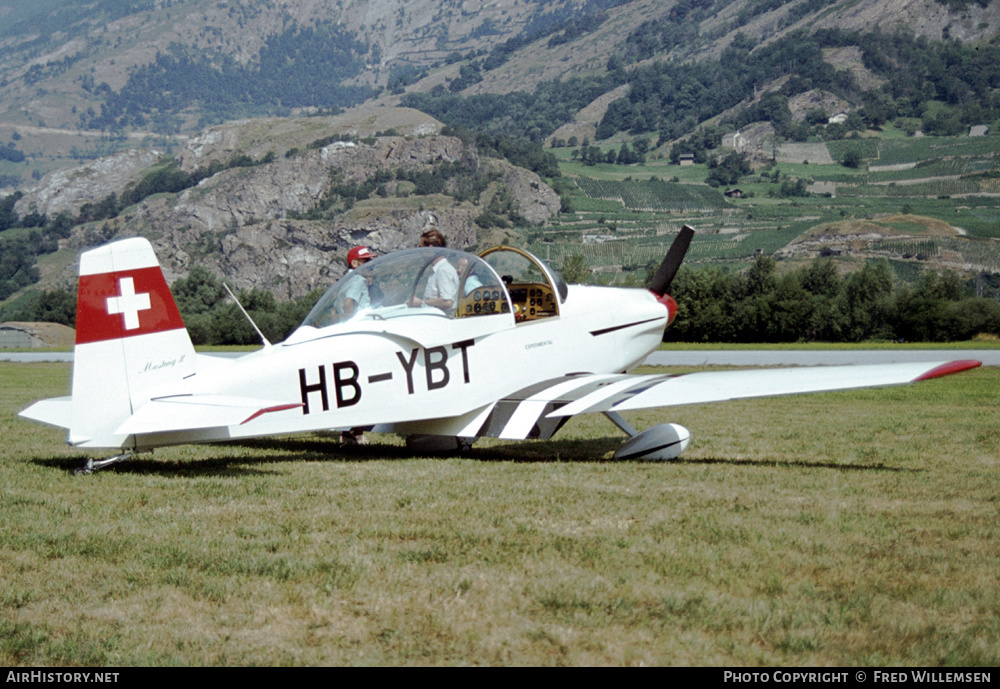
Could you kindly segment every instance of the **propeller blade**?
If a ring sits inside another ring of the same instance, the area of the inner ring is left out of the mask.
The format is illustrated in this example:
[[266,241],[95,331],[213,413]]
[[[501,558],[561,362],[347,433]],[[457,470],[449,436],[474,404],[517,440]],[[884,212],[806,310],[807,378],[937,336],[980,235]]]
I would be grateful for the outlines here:
[[649,287],[651,291],[662,296],[666,293],[678,270],[688,250],[694,231],[690,226],[684,225],[675,239],[658,269]]

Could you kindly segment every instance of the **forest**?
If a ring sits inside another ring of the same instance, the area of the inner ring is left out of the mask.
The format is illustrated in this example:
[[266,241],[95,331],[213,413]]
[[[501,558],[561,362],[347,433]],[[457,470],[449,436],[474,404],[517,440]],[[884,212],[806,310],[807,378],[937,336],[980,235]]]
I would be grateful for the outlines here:
[[[805,91],[821,89],[864,105],[857,111],[863,123],[873,130],[898,116],[922,119],[925,134],[954,135],[968,125],[993,121],[1000,117],[1000,103],[996,90],[1000,83],[1000,48],[993,46],[966,46],[955,41],[934,42],[900,33],[825,31],[792,33],[763,47],[740,35],[723,51],[719,59],[694,63],[656,62],[628,72],[629,94],[611,104],[598,128],[596,139],[605,139],[620,131],[638,134],[657,131],[661,142],[687,135],[700,123],[753,97],[755,86],[789,76],[783,87],[724,121],[736,129],[751,122],[770,121],[779,137],[803,142],[810,134],[809,122],[793,122],[787,99]],[[837,70],[823,59],[823,49],[860,46],[865,67],[887,82],[880,88],[864,91],[847,70]],[[929,114],[927,104],[935,100],[946,107]]]
[[[660,60],[627,69],[623,56],[612,56],[603,75],[545,82],[532,92],[460,96],[441,85],[426,93],[404,94],[402,104],[419,109],[448,124],[526,138],[540,144],[584,106],[618,85],[629,84],[629,94],[611,103],[598,126],[596,140],[603,140],[621,132],[632,135],[657,134],[656,146],[692,135],[701,123],[735,107],[736,111],[714,127],[739,128],[751,122],[770,122],[781,138],[802,142],[814,132],[815,122],[794,121],[787,103],[792,96],[817,88],[861,104],[856,115],[858,123],[876,129],[896,117],[917,118],[926,134],[954,135],[969,125],[996,121],[1000,116],[1000,47],[989,45],[964,45],[956,41],[933,42],[904,33],[858,32],[823,30],[812,33],[797,31],[761,47],[740,33],[716,60],[688,61]],[[887,83],[876,89],[864,90],[847,70],[837,70],[823,59],[823,49],[857,46],[862,52],[864,66]],[[766,94],[757,104],[740,108],[736,106],[751,100],[757,86],[788,77],[781,89]],[[625,54],[634,60],[646,50]],[[684,14],[668,21],[680,22]]]
[[254,65],[244,66],[227,57],[218,56],[214,59],[190,54],[178,45],[172,54],[159,53],[153,63],[133,70],[126,85],[117,93],[102,83],[94,87],[94,92],[104,93],[105,101],[98,115],[82,115],[82,127],[110,131],[151,126],[155,131],[159,122],[170,122],[163,114],[176,114],[196,103],[204,110],[203,125],[246,116],[285,114],[293,107],[316,107],[331,113],[361,102],[373,94],[369,87],[341,85],[345,81],[360,73],[371,48],[358,42],[331,22],[323,22],[314,27],[293,27],[268,41]]
[[678,317],[664,338],[670,341],[693,342],[858,342],[871,340],[928,342],[965,341],[980,335],[1000,335],[1000,301],[974,294],[986,282],[994,292],[1000,281],[999,275],[984,275],[968,282],[953,272],[925,271],[914,286],[897,282],[888,261],[868,261],[861,270],[841,276],[834,261],[821,257],[805,266],[779,276],[775,259],[762,255],[745,272],[726,272],[718,268],[681,269],[671,288],[678,303]]

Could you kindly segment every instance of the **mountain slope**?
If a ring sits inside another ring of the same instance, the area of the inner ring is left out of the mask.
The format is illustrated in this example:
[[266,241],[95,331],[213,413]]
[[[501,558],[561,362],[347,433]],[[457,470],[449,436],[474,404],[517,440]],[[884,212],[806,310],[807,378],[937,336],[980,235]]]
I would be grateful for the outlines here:
[[[999,0],[667,0],[434,0],[286,0],[280,4],[248,0],[107,0],[85,4],[48,0],[28,5],[0,0],[0,186],[26,194],[11,208],[40,222],[64,211],[87,227],[71,232],[65,218],[44,246],[71,235],[76,248],[123,234],[147,233],[160,237],[180,273],[193,255],[225,274],[293,296],[313,283],[291,270],[230,260],[244,246],[278,254],[307,234],[309,261],[387,226],[399,234],[383,248],[405,245],[429,214],[446,223],[461,243],[471,243],[477,227],[546,219],[558,210],[558,201],[540,179],[510,181],[517,199],[497,193],[499,178],[514,179],[496,162],[460,170],[468,178],[433,189],[372,160],[360,170],[380,180],[381,198],[314,157],[344,137],[372,152],[391,140],[412,151],[420,147],[409,138],[437,134],[445,124],[464,137],[458,158],[417,155],[429,176],[481,154],[465,129],[488,133],[479,143],[507,157],[508,136],[549,144],[572,138],[641,145],[662,161],[688,152],[700,161],[720,157],[722,134],[739,128],[761,162],[784,140],[840,139],[852,131],[882,127],[952,136],[974,124],[1000,124]],[[556,166],[522,161],[542,158],[537,147],[518,161],[547,177]],[[414,214],[410,185],[424,189]],[[842,125],[827,126],[835,112],[849,117]],[[170,197],[154,197],[141,189],[165,191]],[[300,187],[289,197],[290,175]]]
[[923,38],[984,42],[996,37],[1000,21],[998,1],[878,0],[682,0],[673,3],[656,0],[497,0],[493,2],[447,0],[287,0],[279,5],[255,0],[117,0],[86,4],[49,0],[38,3],[0,3],[0,139],[28,156],[28,165],[0,170],[9,183],[19,173],[22,184],[73,157],[96,157],[151,136],[167,148],[205,125],[247,116],[284,115],[345,107],[371,97],[384,88],[387,95],[440,87],[466,95],[531,91],[546,82],[574,77],[617,76],[605,91],[621,85],[622,75],[608,74],[608,60],[617,59],[629,71],[653,60],[717,60],[736,35],[762,46],[795,30],[904,30]]

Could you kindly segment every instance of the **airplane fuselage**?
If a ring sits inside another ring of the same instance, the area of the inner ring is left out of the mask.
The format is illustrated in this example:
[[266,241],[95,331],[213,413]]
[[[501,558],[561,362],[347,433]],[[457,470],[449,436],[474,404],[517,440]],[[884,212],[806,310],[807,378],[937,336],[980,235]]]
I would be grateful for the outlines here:
[[[437,309],[413,308],[394,312],[392,317],[339,324],[323,328],[300,328],[287,341],[149,391],[149,399],[208,394],[272,400],[299,405],[263,415],[236,426],[201,429],[202,441],[375,425],[413,432],[476,436],[483,417],[496,400],[535,383],[577,373],[615,373],[632,369],[659,345],[667,319],[667,309],[647,291],[571,285],[559,317],[516,323],[513,314],[503,313],[467,319],[443,317]],[[138,448],[191,441],[191,432],[147,434],[137,438]]]

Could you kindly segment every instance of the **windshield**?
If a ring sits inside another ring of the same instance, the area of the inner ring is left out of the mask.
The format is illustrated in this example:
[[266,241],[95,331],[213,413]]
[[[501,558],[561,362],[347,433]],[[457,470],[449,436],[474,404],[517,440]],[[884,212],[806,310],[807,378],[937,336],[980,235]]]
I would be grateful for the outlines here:
[[527,322],[559,315],[559,305],[566,299],[568,288],[560,276],[545,263],[527,251],[510,246],[500,246],[486,250],[480,255],[501,278],[505,285],[518,323]]
[[302,325],[320,328],[360,318],[392,318],[415,315],[435,315],[451,318],[510,312],[510,306],[499,278],[489,266],[477,256],[460,251],[442,248],[421,248],[395,252],[375,259],[348,273],[327,291],[308,315]]

